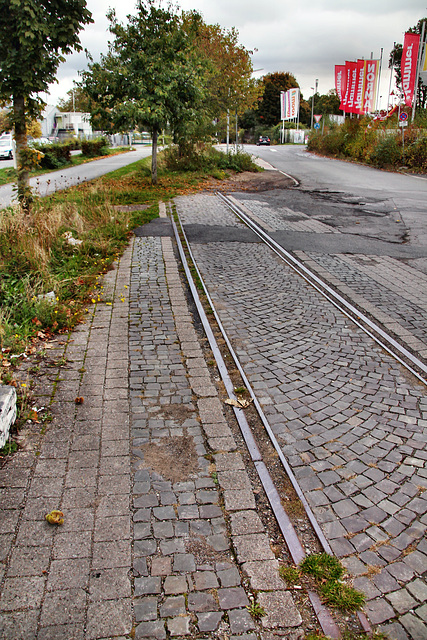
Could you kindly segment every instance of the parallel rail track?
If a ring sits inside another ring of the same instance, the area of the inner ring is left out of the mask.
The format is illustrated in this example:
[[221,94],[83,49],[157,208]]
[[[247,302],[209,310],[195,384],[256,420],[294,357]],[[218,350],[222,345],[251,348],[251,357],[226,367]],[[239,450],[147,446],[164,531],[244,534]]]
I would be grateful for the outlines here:
[[[201,282],[208,302],[212,310],[218,327],[243,381],[250,394],[261,421],[284,470],[304,508],[312,529],[322,548],[327,554],[332,554],[331,548],[309,505],[261,407],[232,345],[213,303],[196,262],[179,216],[177,216],[180,228],[179,230],[172,217],[172,223],[180,255],[192,295],[229,398],[236,400],[234,388],[224,360],[201,301],[187,261],[187,252]],[[304,558],[306,554],[292,523],[283,507],[279,493],[263,460],[255,438],[245,416],[244,409],[232,407],[247,447],[293,561],[296,565]],[[314,274],[285,251],[242,211],[225,196],[218,194],[221,200],[225,202],[240,219],[249,227],[289,265],[353,321],[403,364],[421,381],[427,384],[425,379],[389,347],[385,346],[358,320],[362,315],[342,298],[343,308],[339,305],[338,296]],[[309,598],[325,635],[335,639],[341,638],[341,632],[329,611],[321,602],[317,594],[309,591]],[[359,621],[363,630],[368,633],[372,631],[364,612],[358,612]],[[417,361],[413,364],[423,370],[423,363]],[[368,318],[364,318],[369,326],[373,324]],[[388,337],[381,329],[375,326],[383,334],[383,338]],[[186,248],[182,245],[181,238],[183,238]],[[410,360],[414,357],[407,352]],[[389,336],[391,345],[394,339]]]

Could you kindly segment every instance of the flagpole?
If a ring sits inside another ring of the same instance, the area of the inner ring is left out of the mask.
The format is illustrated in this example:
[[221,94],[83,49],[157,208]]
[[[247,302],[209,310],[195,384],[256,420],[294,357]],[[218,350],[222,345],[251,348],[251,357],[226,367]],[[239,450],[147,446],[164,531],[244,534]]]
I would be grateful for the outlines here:
[[390,70],[390,76],[389,87],[388,96],[387,109],[387,113],[389,110],[389,106],[392,106],[390,98],[391,98],[391,90],[392,80],[394,68],[394,58],[395,54],[394,54],[396,43],[397,42],[394,42],[392,58]]
[[378,111],[379,102],[380,86],[382,68],[383,50],[381,46],[381,51],[379,67],[379,71],[377,83],[377,87],[376,106],[376,111]]

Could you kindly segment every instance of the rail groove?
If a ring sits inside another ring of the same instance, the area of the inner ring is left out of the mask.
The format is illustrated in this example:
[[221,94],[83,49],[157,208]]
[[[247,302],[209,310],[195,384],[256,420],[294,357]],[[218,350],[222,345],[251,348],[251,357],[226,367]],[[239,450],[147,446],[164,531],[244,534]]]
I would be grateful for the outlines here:
[[[231,355],[253,400],[254,405],[277,453],[284,469],[306,511],[307,516],[324,551],[332,555],[332,551],[279,445],[275,436],[235,353],[207,290],[200,272],[195,261],[182,224],[177,214],[180,227],[179,232],[172,214],[171,219],[178,250],[195,304],[229,398],[236,400],[232,381],[196,288],[187,260],[180,234],[184,239],[189,256],[201,282],[219,328],[224,338]],[[294,563],[299,564],[304,558],[306,554],[293,525],[281,502],[280,495],[263,460],[255,439],[246,418],[244,410],[233,406],[234,413],[243,437],[277,522]],[[309,591],[308,595],[321,627],[325,635],[335,640],[342,638],[340,630],[328,609],[324,606],[319,597],[314,591]],[[358,612],[359,621],[364,631],[370,634],[371,628],[363,612]]]

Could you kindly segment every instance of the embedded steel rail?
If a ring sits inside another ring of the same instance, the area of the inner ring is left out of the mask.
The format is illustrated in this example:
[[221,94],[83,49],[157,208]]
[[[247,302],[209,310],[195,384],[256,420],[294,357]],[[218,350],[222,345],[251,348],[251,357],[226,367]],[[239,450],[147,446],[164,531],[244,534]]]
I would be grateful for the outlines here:
[[287,251],[272,238],[253,220],[229,198],[218,192],[217,195],[233,212],[242,221],[290,267],[342,313],[361,329],[423,384],[427,386],[427,378],[420,374],[418,370],[427,376],[427,365],[409,351],[379,326],[330,287],[300,261]]
[[[305,551],[291,522],[281,502],[280,495],[265,464],[245,415],[244,410],[233,406],[234,411],[238,424],[252,460],[294,563],[299,564],[306,555]],[[180,224],[180,229],[193,265],[196,270],[223,337],[254,403],[260,417],[268,433],[272,443],[293,486],[306,511],[308,517],[318,539],[325,552],[332,554],[332,551],[284,455],[237,357],[233,349],[208,292],[194,258],[179,216],[177,216]],[[180,256],[193,298],[229,398],[236,400],[233,383],[198,294],[175,221],[171,216],[174,232]],[[328,609],[323,605],[317,593],[309,591],[308,596],[324,633],[333,639],[341,639],[341,633]],[[359,612],[358,616],[364,631],[370,632],[371,628],[364,614]]]

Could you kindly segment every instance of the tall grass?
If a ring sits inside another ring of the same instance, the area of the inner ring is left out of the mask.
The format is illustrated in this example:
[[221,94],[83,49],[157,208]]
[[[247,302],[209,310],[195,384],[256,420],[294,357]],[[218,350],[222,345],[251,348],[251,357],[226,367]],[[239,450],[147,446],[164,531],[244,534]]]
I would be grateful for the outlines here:
[[[127,243],[133,229],[158,216],[158,202],[181,194],[192,193],[205,187],[218,169],[215,163],[190,172],[177,169],[167,170],[164,155],[159,156],[159,183],[152,187],[150,176],[150,158],[146,158],[92,182],[88,182],[45,198],[36,198],[29,216],[17,205],[0,211],[0,347],[4,353],[21,352],[40,331],[53,332],[71,328],[81,319],[88,299],[103,297],[94,291],[97,277],[108,269]],[[146,210],[135,210],[121,205],[147,205]],[[230,164],[227,158],[217,152],[217,160]],[[237,162],[248,163],[239,156]]]

